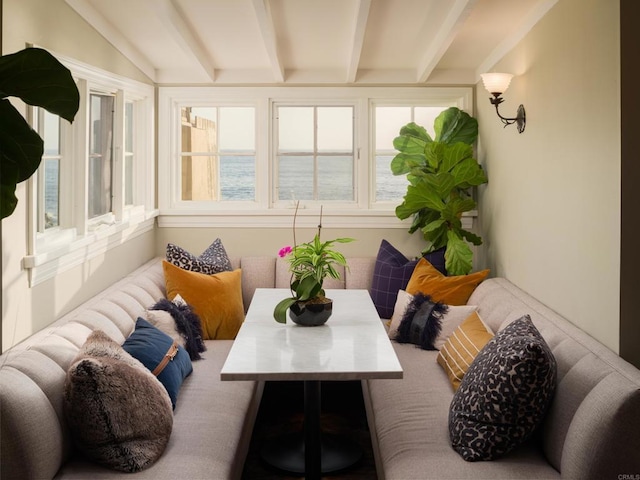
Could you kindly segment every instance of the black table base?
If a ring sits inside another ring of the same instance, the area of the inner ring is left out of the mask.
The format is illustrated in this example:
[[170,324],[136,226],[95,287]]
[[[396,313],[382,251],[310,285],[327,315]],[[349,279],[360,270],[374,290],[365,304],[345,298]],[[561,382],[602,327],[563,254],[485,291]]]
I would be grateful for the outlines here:
[[362,457],[362,450],[360,446],[346,438],[340,436],[322,433],[320,422],[320,381],[304,381],[304,388],[305,407],[304,432],[296,433],[273,439],[261,450],[261,456],[267,463],[280,470],[296,474],[305,474],[306,480],[320,480],[322,473],[331,473],[346,469],[359,461]]

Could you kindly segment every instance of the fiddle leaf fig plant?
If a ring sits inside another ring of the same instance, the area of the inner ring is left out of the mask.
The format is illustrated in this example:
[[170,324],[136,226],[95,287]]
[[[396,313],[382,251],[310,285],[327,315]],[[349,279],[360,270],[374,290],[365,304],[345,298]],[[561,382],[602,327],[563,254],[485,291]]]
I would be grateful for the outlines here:
[[472,195],[472,188],[487,182],[487,177],[475,158],[472,145],[477,138],[478,131],[477,120],[455,107],[450,107],[437,117],[434,124],[435,138],[431,138],[425,128],[412,122],[402,127],[399,136],[394,139],[394,147],[399,153],[392,159],[391,170],[394,175],[406,175],[409,184],[402,203],[395,208],[396,216],[401,219],[413,218],[409,233],[420,230],[428,244],[422,253],[425,254],[445,247],[445,268],[450,275],[463,275],[471,272],[473,254],[469,244],[481,245],[482,238],[462,228],[461,215],[476,208],[476,202]]
[[48,52],[39,48],[28,48],[12,54],[0,56],[0,218],[5,218],[12,214],[18,204],[15,194],[17,184],[31,177],[39,167],[43,153],[43,141],[7,98],[11,96],[20,98],[27,104],[41,107],[72,122],[79,107],[79,93],[70,71]]

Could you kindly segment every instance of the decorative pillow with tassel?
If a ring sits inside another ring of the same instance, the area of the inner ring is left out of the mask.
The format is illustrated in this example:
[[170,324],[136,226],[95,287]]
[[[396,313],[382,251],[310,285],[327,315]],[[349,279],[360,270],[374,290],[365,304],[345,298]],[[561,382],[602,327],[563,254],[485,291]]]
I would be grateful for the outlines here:
[[435,342],[442,328],[442,316],[447,313],[448,308],[445,304],[437,302],[433,302],[430,296],[421,293],[417,293],[410,302],[407,307],[401,320],[395,340],[399,343],[411,343],[416,345],[425,350],[437,350],[435,346]]

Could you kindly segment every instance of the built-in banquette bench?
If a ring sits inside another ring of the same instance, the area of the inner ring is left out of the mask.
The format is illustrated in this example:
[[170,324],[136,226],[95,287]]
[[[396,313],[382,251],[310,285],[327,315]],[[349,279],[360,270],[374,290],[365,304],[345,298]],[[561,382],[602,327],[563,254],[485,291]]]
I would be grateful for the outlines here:
[[[494,461],[467,462],[451,447],[448,425],[449,410],[454,393],[448,378],[436,360],[437,352],[422,350],[411,344],[393,344],[404,369],[403,380],[369,380],[362,383],[379,478],[402,480],[412,479],[561,478],[620,480],[640,475],[640,372],[599,343],[504,279],[489,279],[480,284],[469,300],[495,333],[527,313],[550,346],[557,363],[557,385],[551,406],[537,436],[507,455]],[[75,450],[63,406],[65,375],[92,330],[102,330],[119,344],[123,343],[147,308],[165,296],[165,282],[161,259],[154,259],[48,327],[0,355],[1,479],[102,479],[125,475],[129,478],[169,479],[184,478],[235,479],[241,476],[263,387],[255,382],[221,382],[219,373],[230,347],[231,340],[208,340],[202,360],[193,361],[193,372],[182,384],[173,415],[172,433],[163,455],[151,466],[136,473],[121,473],[87,461]],[[242,268],[242,297],[246,309],[256,287],[287,287],[290,278],[286,263],[274,257],[245,257],[232,259],[233,269]],[[344,284],[328,281],[327,288],[371,288],[376,258],[350,258]]]

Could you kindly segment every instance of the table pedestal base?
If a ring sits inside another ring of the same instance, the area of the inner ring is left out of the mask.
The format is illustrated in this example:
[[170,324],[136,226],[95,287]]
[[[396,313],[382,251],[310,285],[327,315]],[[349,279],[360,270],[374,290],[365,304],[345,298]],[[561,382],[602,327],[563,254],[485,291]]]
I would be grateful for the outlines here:
[[[274,439],[262,449],[261,456],[267,463],[283,471],[296,474],[305,474],[305,445],[303,433],[288,435]],[[325,474],[343,470],[357,463],[362,457],[363,452],[357,444],[344,437],[323,433],[321,440],[321,473]]]

